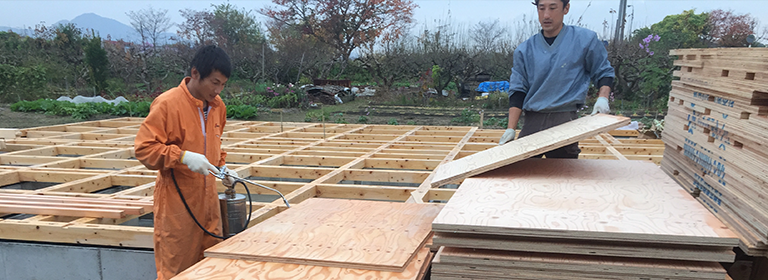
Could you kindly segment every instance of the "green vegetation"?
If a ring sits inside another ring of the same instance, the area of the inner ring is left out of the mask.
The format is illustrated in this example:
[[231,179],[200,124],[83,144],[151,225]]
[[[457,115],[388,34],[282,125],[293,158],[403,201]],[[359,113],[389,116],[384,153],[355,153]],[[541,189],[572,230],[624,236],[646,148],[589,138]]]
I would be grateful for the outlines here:
[[[21,112],[39,112],[47,115],[70,116],[79,120],[85,120],[97,115],[105,115],[131,117],[145,117],[148,115],[151,103],[147,101],[131,102],[125,102],[115,105],[108,103],[85,103],[77,104],[66,101],[58,101],[46,99],[41,99],[33,101],[20,101],[11,105],[11,110]],[[230,118],[246,120],[255,119],[258,115],[258,108],[250,105],[233,105],[227,107],[227,117]]]
[[479,123],[480,119],[480,116],[478,112],[466,108],[461,112],[460,116],[452,119],[452,123],[455,123],[465,125],[470,125],[474,123]]
[[125,102],[115,105],[108,103],[85,103],[77,104],[65,101],[59,101],[43,99],[33,101],[20,101],[11,105],[11,110],[22,112],[40,112],[48,115],[67,116],[71,116],[76,119],[83,120],[88,119],[94,115],[103,114],[115,116],[144,117],[148,115],[151,102]]

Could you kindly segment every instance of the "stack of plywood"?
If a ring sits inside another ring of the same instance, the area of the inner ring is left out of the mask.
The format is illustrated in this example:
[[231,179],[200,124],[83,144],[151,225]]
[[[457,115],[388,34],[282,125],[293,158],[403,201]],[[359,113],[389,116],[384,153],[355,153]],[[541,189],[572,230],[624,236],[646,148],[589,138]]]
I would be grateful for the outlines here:
[[556,159],[528,159],[466,180],[432,223],[435,246],[443,246],[432,263],[432,279],[719,279],[725,279],[726,273],[718,262],[734,262],[733,247],[738,245],[738,239],[729,229],[651,162]]
[[151,201],[139,201],[115,199],[87,198],[57,196],[47,195],[37,195],[6,193],[0,193],[0,213],[32,214],[41,215],[66,216],[121,219],[129,215],[139,215],[151,212],[153,205]]
[[443,205],[429,204],[409,204],[386,202],[311,198],[205,251],[206,258],[174,279],[371,279],[422,279],[431,260],[430,250],[425,246],[432,233],[430,223],[438,214]]
[[683,186],[712,212],[737,233],[742,242],[740,246],[748,255],[765,256],[768,251],[768,188],[768,151],[763,146],[768,137],[768,49],[729,48],[725,49],[695,49],[675,50],[670,53],[679,57],[674,64],[682,68],[674,74],[681,79],[673,82],[663,137],[666,146],[662,168]]

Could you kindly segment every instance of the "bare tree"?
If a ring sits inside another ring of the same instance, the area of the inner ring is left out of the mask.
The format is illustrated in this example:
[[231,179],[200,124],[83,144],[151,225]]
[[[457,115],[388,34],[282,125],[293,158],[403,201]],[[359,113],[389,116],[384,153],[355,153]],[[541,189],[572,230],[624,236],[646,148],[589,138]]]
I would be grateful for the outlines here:
[[363,48],[363,55],[356,59],[362,63],[362,67],[369,71],[378,84],[383,85],[385,90],[391,89],[394,83],[398,81],[414,77],[419,75],[419,71],[425,66],[422,60],[417,59],[417,55],[409,37],[404,36],[394,41],[381,41],[379,49],[372,46]]
[[154,9],[151,7],[137,11],[130,11],[126,13],[131,20],[130,24],[134,28],[141,38],[141,44],[152,43],[153,50],[157,45],[159,40],[163,39],[161,35],[174,25],[170,22],[170,18],[167,14],[168,10],[164,9]]
[[272,0],[279,6],[263,8],[260,12],[270,18],[273,24],[281,25],[286,24],[301,29],[303,33],[313,36],[321,42],[330,46],[335,50],[336,62],[340,63],[341,70],[337,76],[342,74],[354,50],[375,43],[375,39],[388,40],[394,40],[406,32],[408,27],[413,20],[413,12],[417,6],[410,0],[379,0],[375,1],[353,0],[335,1],[325,0]]
[[523,19],[516,24],[515,32],[514,36],[513,45],[517,46],[521,44],[526,40],[540,31],[540,24],[537,19],[536,16],[532,15],[531,16],[523,15]]
[[[137,54],[137,59],[141,64],[140,76],[142,81],[146,86],[147,90],[151,90],[152,84],[151,69],[147,62],[152,54],[149,53],[155,53],[158,41],[164,32],[168,30],[172,25],[165,9],[156,10],[151,7],[137,11],[130,11],[126,13],[131,20],[131,24],[139,35],[141,39],[140,50]],[[151,47],[147,47],[147,43],[151,43]]]
[[474,42],[476,47],[479,51],[483,52],[487,52],[496,51],[498,47],[498,43],[504,36],[505,31],[500,27],[498,18],[494,21],[490,22],[480,22],[475,26],[471,36]]
[[206,11],[196,11],[189,9],[180,10],[181,15],[186,19],[180,25],[177,34],[180,38],[190,41],[193,41],[196,46],[211,44],[215,41],[216,37],[213,26],[210,24],[214,19],[213,13]]

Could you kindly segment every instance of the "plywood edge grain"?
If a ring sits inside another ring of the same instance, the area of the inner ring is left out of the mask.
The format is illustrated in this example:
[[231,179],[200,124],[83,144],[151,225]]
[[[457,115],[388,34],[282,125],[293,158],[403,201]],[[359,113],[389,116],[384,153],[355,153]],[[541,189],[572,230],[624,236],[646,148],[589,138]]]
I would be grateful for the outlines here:
[[507,227],[481,227],[451,224],[433,223],[432,228],[434,232],[473,234],[478,235],[495,235],[525,237],[556,238],[587,240],[624,241],[629,242],[648,242],[664,244],[693,245],[728,247],[737,247],[739,243],[739,239],[735,237],[726,237],[678,236],[671,235],[626,233],[595,232],[541,229],[523,229]]
[[495,250],[549,253],[565,253],[577,255],[637,258],[647,258],[715,262],[733,262],[735,258],[733,247],[725,246],[691,246],[667,244],[655,244],[644,242],[610,242],[603,240],[593,241],[545,238],[528,238],[493,236],[477,236],[466,234],[436,233],[434,237],[435,246],[442,246],[458,248]]

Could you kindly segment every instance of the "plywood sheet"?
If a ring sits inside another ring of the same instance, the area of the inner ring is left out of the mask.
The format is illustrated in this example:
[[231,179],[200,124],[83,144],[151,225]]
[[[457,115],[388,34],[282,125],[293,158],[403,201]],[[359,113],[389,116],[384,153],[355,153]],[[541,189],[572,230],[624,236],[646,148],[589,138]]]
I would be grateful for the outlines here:
[[701,262],[643,259],[602,257],[594,256],[577,256],[562,254],[551,254],[537,253],[447,248],[441,252],[440,264],[435,264],[435,269],[439,271],[439,266],[445,266],[450,264],[462,266],[484,267],[492,271],[512,271],[520,269],[527,270],[542,270],[542,274],[557,272],[589,273],[599,276],[630,276],[657,277],[674,277],[704,279],[724,279],[726,272],[718,262]]
[[716,262],[734,262],[735,254],[732,247],[679,246],[668,244],[656,244],[645,242],[632,243],[626,242],[590,241],[566,239],[555,239],[551,238],[543,239],[484,235],[480,238],[474,234],[436,233],[434,237],[435,246],[441,246],[457,248],[497,250],[544,253],[565,253],[577,255],[634,258],[642,258],[676,260]]
[[485,150],[439,166],[432,181],[432,186],[437,186],[473,176],[488,171],[549,151],[562,147],[629,124],[629,118],[603,114],[584,117],[575,120],[510,142],[504,145]]
[[464,265],[434,264],[432,268],[432,279],[438,280],[455,279],[494,280],[500,279],[531,280],[594,280],[654,280],[723,280],[725,276],[714,278],[688,277],[676,276],[656,277],[652,277],[640,275],[614,274],[598,274],[590,272],[552,271],[547,271],[528,269],[506,269],[495,267],[491,267]]
[[307,265],[330,266],[371,270],[402,272],[409,261],[425,243],[431,233],[430,223],[439,212],[443,205],[429,204],[409,204],[386,202],[312,198],[281,213],[207,250],[205,256],[211,257],[258,261],[267,261]]
[[[529,159],[483,175],[465,180],[432,224],[435,232],[454,232],[493,234],[497,235],[639,242],[644,241],[671,244],[717,246],[738,246],[737,236],[676,183],[652,163],[636,161],[611,161],[555,159]],[[601,171],[587,174],[590,169],[581,167],[586,163],[591,165],[593,171],[598,165]],[[642,178],[633,180],[619,177],[625,174]],[[536,177],[534,173],[550,175]]]
[[180,280],[194,279],[199,280],[210,279],[225,280],[248,279],[273,279],[277,280],[296,279],[308,279],[371,280],[379,279],[406,280],[418,280],[428,266],[430,253],[428,248],[422,248],[403,272],[390,272],[363,270],[344,268],[289,264],[213,258],[207,258],[171,279]]

